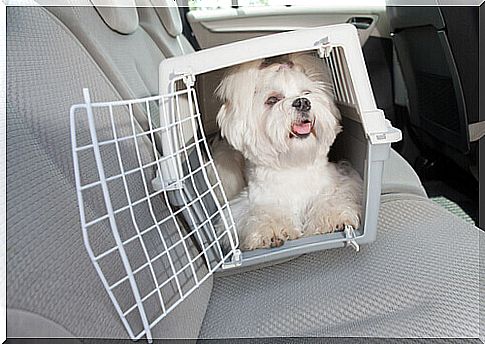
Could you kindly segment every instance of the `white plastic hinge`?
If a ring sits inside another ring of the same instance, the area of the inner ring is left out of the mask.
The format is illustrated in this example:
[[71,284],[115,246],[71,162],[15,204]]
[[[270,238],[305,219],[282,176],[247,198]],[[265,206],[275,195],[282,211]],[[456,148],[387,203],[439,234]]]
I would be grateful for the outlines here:
[[191,73],[185,73],[182,75],[182,79],[186,86],[189,88],[193,87],[195,83],[195,75]]
[[232,257],[231,261],[227,263],[223,263],[222,268],[224,269],[236,267],[241,266],[242,262],[242,254],[240,250],[241,249],[236,249]]
[[320,58],[329,58],[333,47],[327,42],[328,43],[321,43],[319,47],[318,48],[318,54]]
[[319,57],[322,58],[328,58],[332,49],[332,46],[329,45],[329,41],[328,37],[324,37],[313,44],[317,47]]
[[354,251],[358,252],[360,251],[360,247],[358,243],[356,241],[356,235],[355,231],[353,227],[349,225],[346,225],[344,231],[346,239],[346,242],[347,246],[351,246],[356,250]]

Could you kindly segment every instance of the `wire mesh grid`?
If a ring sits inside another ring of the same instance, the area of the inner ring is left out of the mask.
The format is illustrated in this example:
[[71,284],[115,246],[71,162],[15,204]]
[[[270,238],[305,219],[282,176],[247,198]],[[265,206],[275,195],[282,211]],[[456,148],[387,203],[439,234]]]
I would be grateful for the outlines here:
[[[172,94],[127,101],[91,103],[89,91],[84,89],[85,103],[71,107],[71,128],[73,160],[83,236],[86,249],[131,339],[152,338],[151,329],[233,255],[238,245],[233,219],[203,133],[201,118],[194,89],[188,87]],[[160,155],[160,142],[163,135],[171,137],[171,154]],[[175,166],[177,179],[163,181],[163,169]],[[146,129],[138,125],[140,117],[148,119]],[[158,114],[164,117],[162,121],[158,118]]]

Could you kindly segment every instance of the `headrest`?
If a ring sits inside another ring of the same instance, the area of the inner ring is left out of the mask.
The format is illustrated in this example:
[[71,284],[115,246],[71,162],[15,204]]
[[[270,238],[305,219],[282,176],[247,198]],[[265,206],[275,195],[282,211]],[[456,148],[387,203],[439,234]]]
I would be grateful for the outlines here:
[[135,0],[90,0],[105,23],[113,30],[122,34],[130,34],[136,31],[139,25],[138,13],[136,7]]
[[182,32],[183,28],[181,19],[177,4],[175,0],[150,0],[160,20],[167,31],[170,35],[174,37],[179,36]]

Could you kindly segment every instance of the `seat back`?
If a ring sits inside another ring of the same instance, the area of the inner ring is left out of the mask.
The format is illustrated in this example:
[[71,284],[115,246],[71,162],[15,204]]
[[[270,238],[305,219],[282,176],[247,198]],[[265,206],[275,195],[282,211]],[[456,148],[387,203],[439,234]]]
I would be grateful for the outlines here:
[[[473,83],[463,82],[470,75],[464,75],[464,70],[458,68],[456,56],[469,53],[467,49],[462,52],[453,48],[449,38],[452,25],[454,31],[459,31],[463,28],[468,27],[460,33],[455,32],[454,39],[461,35],[461,40],[471,40],[467,45],[474,46],[477,42],[477,35],[469,36],[466,32],[478,29],[473,27],[474,21],[458,27],[457,22],[449,23],[445,21],[441,7],[389,7],[388,10],[395,47],[402,70],[408,96],[408,102],[411,125],[415,127],[422,141],[438,150],[444,145],[462,154],[467,154],[470,149],[468,126],[475,118],[473,100],[464,98],[467,93],[476,93],[476,89],[469,89]],[[452,8],[453,14],[459,11]],[[468,14],[473,16],[474,12]]]

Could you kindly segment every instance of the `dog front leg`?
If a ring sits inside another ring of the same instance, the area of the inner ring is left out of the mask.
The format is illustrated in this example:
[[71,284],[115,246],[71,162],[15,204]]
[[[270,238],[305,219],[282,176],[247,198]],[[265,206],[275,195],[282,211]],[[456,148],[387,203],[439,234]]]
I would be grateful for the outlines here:
[[330,233],[335,231],[342,230],[348,225],[356,229],[360,226],[361,218],[361,199],[357,196],[361,193],[359,189],[351,190],[342,190],[331,196],[323,195],[314,200],[307,210],[306,215],[306,219],[304,227],[304,236],[308,236],[318,234]]
[[238,222],[237,229],[240,240],[240,246],[242,250],[253,250],[259,248],[272,248],[281,246],[288,240],[292,240],[301,237],[302,233],[300,229],[296,228],[291,218],[281,211],[267,207],[260,206],[251,208],[247,215]]

